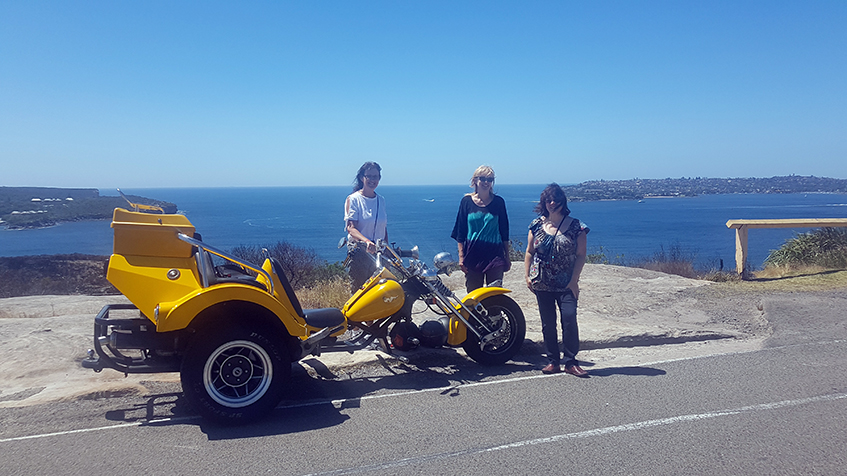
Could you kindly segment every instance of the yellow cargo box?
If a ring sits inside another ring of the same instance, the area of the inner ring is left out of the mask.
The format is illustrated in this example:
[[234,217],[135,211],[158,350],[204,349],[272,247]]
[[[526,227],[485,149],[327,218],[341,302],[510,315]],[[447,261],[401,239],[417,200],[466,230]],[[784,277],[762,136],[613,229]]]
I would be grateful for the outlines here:
[[178,232],[190,236],[194,235],[195,229],[186,216],[175,214],[154,214],[130,211],[119,208],[115,208],[111,226],[114,230],[114,254],[137,256],[148,256],[182,258],[191,257],[192,245],[182,241],[177,236]]

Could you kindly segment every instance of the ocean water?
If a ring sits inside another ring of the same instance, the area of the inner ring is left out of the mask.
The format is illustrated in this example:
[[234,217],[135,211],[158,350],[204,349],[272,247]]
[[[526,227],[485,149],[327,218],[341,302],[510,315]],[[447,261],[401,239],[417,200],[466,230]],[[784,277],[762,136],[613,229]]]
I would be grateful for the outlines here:
[[[734,268],[734,231],[724,225],[728,219],[800,218],[847,218],[847,194],[733,194],[678,198],[661,198],[629,201],[570,202],[571,215],[589,225],[588,246],[590,253],[602,252],[612,261],[631,261],[650,257],[661,250],[679,249],[702,268],[719,268],[722,259],[725,270]],[[344,199],[351,191],[349,187],[280,187],[276,188],[233,188],[129,189],[127,193],[173,202],[190,219],[207,243],[226,251],[238,245],[269,245],[281,240],[314,249],[321,258],[331,262],[343,260],[345,251],[337,249],[338,240],[345,235],[342,217]],[[389,221],[389,239],[406,249],[418,244],[422,256],[428,259],[441,250],[455,253],[456,244],[450,237],[460,199],[469,189],[466,185],[450,186],[380,186],[377,191],[386,197]],[[34,230],[0,230],[0,256],[78,253],[107,255],[111,253],[112,237],[109,221],[82,221]],[[512,238],[525,244],[528,224],[536,216],[533,210],[544,185],[497,185],[494,190],[506,200],[510,221]],[[760,267],[770,251],[802,230],[780,229],[767,230],[754,229],[749,232],[750,259],[753,267]]]

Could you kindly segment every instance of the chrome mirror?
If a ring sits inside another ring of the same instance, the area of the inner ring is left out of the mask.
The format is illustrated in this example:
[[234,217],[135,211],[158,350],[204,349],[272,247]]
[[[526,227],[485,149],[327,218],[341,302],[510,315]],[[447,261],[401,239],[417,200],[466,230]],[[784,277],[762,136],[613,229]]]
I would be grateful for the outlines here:
[[451,253],[445,251],[435,255],[433,262],[436,269],[441,273],[449,275],[453,271],[458,268],[458,264],[453,258]]

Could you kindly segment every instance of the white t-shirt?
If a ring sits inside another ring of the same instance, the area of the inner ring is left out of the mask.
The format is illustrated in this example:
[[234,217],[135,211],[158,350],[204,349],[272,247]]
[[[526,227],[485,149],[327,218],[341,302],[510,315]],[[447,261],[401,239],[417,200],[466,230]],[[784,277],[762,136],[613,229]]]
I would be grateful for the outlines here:
[[[384,197],[378,194],[373,198],[366,197],[357,191],[348,196],[349,208],[346,208],[347,203],[345,201],[345,213],[344,218],[346,230],[347,221],[357,221],[356,228],[368,239],[375,242],[377,238],[384,239],[386,234],[387,216]],[[348,240],[354,240],[348,233]]]

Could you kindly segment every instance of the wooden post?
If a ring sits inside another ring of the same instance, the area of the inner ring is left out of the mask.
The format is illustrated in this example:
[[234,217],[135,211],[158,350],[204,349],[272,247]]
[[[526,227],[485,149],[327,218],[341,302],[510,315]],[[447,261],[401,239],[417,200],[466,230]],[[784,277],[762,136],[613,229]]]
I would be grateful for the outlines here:
[[736,267],[738,274],[742,276],[742,278],[746,277],[746,271],[745,267],[747,262],[748,234],[748,227],[745,225],[736,228]]

